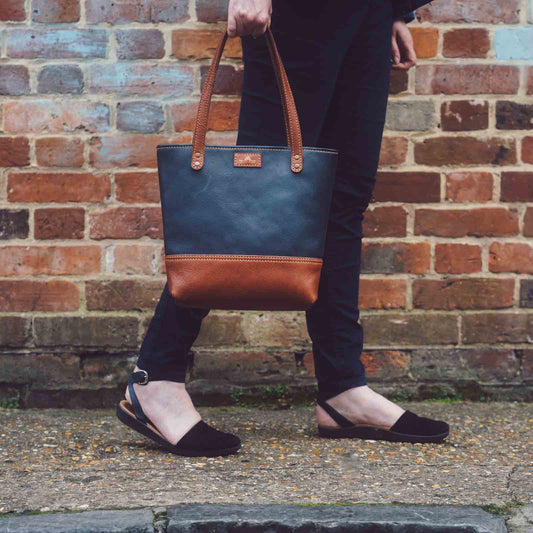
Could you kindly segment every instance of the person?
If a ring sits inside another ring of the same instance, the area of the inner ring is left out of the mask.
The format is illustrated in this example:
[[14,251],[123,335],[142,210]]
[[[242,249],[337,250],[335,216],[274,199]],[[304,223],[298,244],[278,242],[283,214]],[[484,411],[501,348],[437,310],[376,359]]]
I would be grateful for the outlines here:
[[[317,301],[306,313],[306,323],[311,340],[318,388],[316,412],[319,434],[324,437],[348,437],[415,442],[442,442],[450,428],[446,422],[419,416],[389,400],[369,387],[360,357],[363,347],[363,330],[360,324],[358,304],[363,214],[371,199],[375,182],[386,112],[391,69],[408,70],[417,63],[413,43],[406,21],[413,18],[409,13],[395,16],[395,0],[338,0],[334,3],[317,0],[229,0],[227,36],[241,38],[244,68],[237,145],[287,145],[281,103],[264,33],[270,27],[282,59],[294,96],[302,130],[303,145],[337,148],[339,153]],[[122,421],[180,455],[223,455],[236,452],[242,444],[238,436],[218,430],[205,422],[194,406],[185,386],[188,353],[197,336],[208,309],[188,308],[178,305],[165,286],[142,345],[136,367],[130,377],[124,399],[116,410]]]

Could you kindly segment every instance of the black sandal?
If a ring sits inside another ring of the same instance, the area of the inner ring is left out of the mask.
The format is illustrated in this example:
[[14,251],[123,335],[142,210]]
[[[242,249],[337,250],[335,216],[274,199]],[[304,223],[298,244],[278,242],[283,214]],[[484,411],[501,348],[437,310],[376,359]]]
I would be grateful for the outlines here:
[[331,438],[356,438],[374,440],[383,440],[397,442],[426,443],[440,443],[449,435],[449,425],[443,421],[422,417],[408,410],[404,412],[392,426],[380,426],[368,424],[355,424],[350,421],[322,399],[318,397],[317,402],[341,427],[337,428],[327,428],[318,424],[318,432],[320,437]]
[[141,407],[133,387],[133,383],[145,385],[149,382],[148,373],[142,370],[132,372],[128,382],[129,391],[132,404],[125,400],[120,401],[116,409],[118,419],[132,429],[153,440],[172,453],[184,456],[221,456],[235,453],[241,446],[241,442],[238,436],[218,430],[201,420],[196,424],[175,444],[170,443],[157,429],[153,423],[147,418]]

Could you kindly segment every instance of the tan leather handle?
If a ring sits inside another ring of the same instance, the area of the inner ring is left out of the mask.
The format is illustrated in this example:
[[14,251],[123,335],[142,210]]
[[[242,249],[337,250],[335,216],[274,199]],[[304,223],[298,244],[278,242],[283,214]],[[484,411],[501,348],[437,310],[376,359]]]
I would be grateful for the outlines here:
[[[287,139],[291,154],[291,171],[300,173],[303,168],[303,151],[301,130],[295,104],[290,85],[272,34],[269,26],[265,34],[277,81],[283,109]],[[193,146],[191,162],[191,167],[196,170],[200,170],[203,166],[205,157],[205,145],[209,111],[217,70],[228,35],[226,30],[219,42],[205,81],[198,106],[193,136]]]

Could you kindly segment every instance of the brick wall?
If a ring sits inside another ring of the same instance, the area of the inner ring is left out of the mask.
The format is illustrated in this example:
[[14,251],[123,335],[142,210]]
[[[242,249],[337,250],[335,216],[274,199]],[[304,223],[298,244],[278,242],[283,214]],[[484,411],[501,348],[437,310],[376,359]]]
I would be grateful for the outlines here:
[[[190,142],[196,100],[224,22],[225,2],[208,0],[133,0],[115,3],[102,0],[0,0],[0,113],[0,397],[19,399],[23,405],[110,405],[121,392],[164,281],[155,146],[162,142]],[[533,249],[533,105],[532,27],[533,2],[524,0],[438,0],[417,12],[418,20],[410,25],[420,60],[416,70],[394,73],[378,183],[366,219],[360,302],[366,342],[364,359],[371,382],[379,390],[420,397],[460,393],[466,398],[497,397],[530,398],[533,363]],[[298,390],[313,390],[312,361],[303,313],[211,312],[192,353],[191,390],[201,400],[224,399],[234,385],[286,384]],[[208,143],[235,143],[242,68],[239,39],[228,42],[216,86]]]

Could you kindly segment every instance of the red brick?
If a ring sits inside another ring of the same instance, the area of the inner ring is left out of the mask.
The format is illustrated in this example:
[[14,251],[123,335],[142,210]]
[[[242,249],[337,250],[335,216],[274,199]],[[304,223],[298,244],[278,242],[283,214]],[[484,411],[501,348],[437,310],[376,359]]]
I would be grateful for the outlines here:
[[[238,126],[238,119],[240,108],[240,100],[216,100],[211,103],[209,114],[208,128],[217,131],[222,131],[237,130]],[[175,131],[181,131],[186,130],[193,131],[196,117],[197,107],[197,102],[189,102],[171,105],[171,110]]]
[[471,344],[480,343],[485,344],[508,343],[529,343],[528,332],[533,331],[533,314],[511,312],[499,313],[492,312],[490,313],[483,313],[465,314],[462,318],[462,326],[461,330],[462,342],[466,344]]
[[378,172],[376,183],[373,193],[373,201],[419,202],[440,202],[440,177],[438,173],[426,172]]
[[[178,29],[172,32],[172,55],[180,59],[197,59],[212,58],[219,42],[222,32],[213,30]],[[229,38],[226,42],[223,53],[222,58],[242,58],[241,40],[237,38]]]
[[422,22],[459,22],[474,23],[478,22],[494,24],[508,23],[519,23],[520,0],[507,0],[503,2],[498,0],[486,0],[482,2],[473,2],[470,0],[450,0],[443,5],[436,2],[431,3],[417,10],[417,14]]
[[453,243],[437,243],[435,246],[435,271],[439,273],[452,274],[471,273],[482,271],[481,247],[476,245]]
[[81,139],[61,137],[44,137],[36,139],[35,144],[37,163],[39,166],[60,167],[79,167],[83,165],[84,161],[84,145]]
[[159,144],[165,144],[167,141],[166,137],[154,135],[115,135],[110,137],[92,137],[89,143],[90,148],[89,159],[91,166],[98,168],[128,167],[157,168],[156,147]]
[[382,309],[405,308],[407,300],[407,285],[405,280],[393,279],[369,279],[362,276],[360,281],[359,300],[359,307],[362,309]]
[[0,280],[0,311],[7,312],[46,311],[50,312],[73,311],[79,307],[79,295],[77,286],[73,283],[69,281],[59,280],[41,281],[33,280]]
[[415,163],[437,166],[458,165],[507,165],[516,163],[516,144],[514,139],[496,138],[484,139],[459,136],[455,137],[437,137],[429,138],[415,144]]
[[389,94],[399,94],[408,90],[408,72],[404,70],[392,70],[391,73],[389,88]]
[[527,94],[533,94],[533,66],[531,66],[527,68]]
[[157,172],[124,172],[115,174],[116,194],[117,200],[127,203],[159,203],[160,197]]
[[445,175],[446,192],[445,195],[446,200],[454,202],[469,202],[484,203],[492,200],[493,188],[493,175],[488,172],[453,172]]
[[414,231],[415,235],[433,235],[443,237],[459,237],[472,236],[476,237],[493,236],[509,236],[518,234],[518,215],[515,211],[496,207],[492,208],[460,209],[443,210],[439,209],[417,209],[415,215]]
[[162,228],[161,211],[160,207],[149,207],[145,208],[137,207],[120,207],[97,213],[91,213],[90,218],[90,237],[93,239],[104,239],[108,238],[117,239],[136,239],[145,236],[152,238],[162,238]]
[[533,163],[533,136],[524,137],[522,141],[522,145],[521,158],[524,163]]
[[86,0],[86,17],[89,24],[105,23],[114,24],[112,25],[135,22],[144,23],[176,23],[183,22],[189,19],[189,0],[130,0],[123,2],[110,2],[107,0]]
[[44,208],[42,209],[36,209],[34,215],[35,225],[34,234],[36,239],[82,239],[84,235],[84,228],[85,210],[81,208]]
[[405,162],[406,158],[407,158],[408,142],[407,138],[403,137],[387,137],[383,137],[382,142],[379,162],[379,166],[399,165]]
[[429,243],[387,243],[363,243],[362,252],[362,257],[361,272],[366,273],[385,273],[390,274],[401,273],[422,274],[428,272],[430,265],[430,247]]
[[197,19],[201,22],[212,22],[225,21],[227,20],[228,10],[227,2],[221,2],[218,0],[195,0]]
[[165,53],[164,38],[162,32],[156,29],[132,29],[128,30],[116,30],[115,35],[117,42],[117,55],[118,59],[143,59],[162,58]]
[[23,173],[9,173],[8,178],[8,199],[13,202],[55,202],[59,203],[70,202],[102,202],[110,195],[110,182],[108,176],[103,174],[81,173],[47,173],[25,172]]
[[0,167],[24,166],[29,165],[29,140],[25,137],[0,137]]
[[[242,91],[242,79],[243,69],[238,70],[234,67],[230,65],[220,65],[217,71],[217,75],[213,91],[213,94],[234,95],[240,95]],[[201,84],[203,89],[204,84],[209,68],[206,64],[200,67],[201,79]]]
[[487,30],[483,28],[476,28],[474,29],[468,28],[456,29],[445,32],[443,40],[443,57],[463,58],[467,57],[478,58],[485,58],[490,48],[490,38]]
[[487,129],[489,120],[489,109],[487,101],[480,101],[475,100],[471,101],[450,101],[442,103],[441,108],[441,129],[444,131],[467,131]]
[[410,31],[413,38],[417,58],[431,58],[436,56],[438,50],[439,32],[438,28],[411,27]]
[[365,237],[403,237],[407,235],[407,213],[403,206],[382,206],[366,210],[364,214],[363,225],[363,233]]
[[28,68],[23,65],[11,65],[0,65],[0,95],[19,95],[31,93]]
[[528,207],[525,212],[524,217],[523,234],[524,236],[533,237],[533,207]]
[[501,185],[501,201],[507,202],[511,202],[515,201],[520,202],[533,202],[533,172],[516,172],[510,171],[508,172],[502,172]]
[[24,4],[25,4],[24,0],[3,0],[0,11],[0,21],[12,21],[17,22],[24,21],[26,17],[25,9]]
[[521,274],[533,274],[533,247],[526,243],[509,243],[493,242],[489,249],[489,270],[492,272],[515,272]]
[[372,379],[378,379],[388,381],[408,376],[408,366],[410,358],[406,352],[395,350],[377,350],[373,351],[364,351],[361,355],[361,361],[365,368],[365,374]]
[[440,65],[421,65],[416,68],[416,94],[516,94],[519,86],[519,68],[515,66],[491,65],[469,65],[444,64]]
[[0,257],[0,275],[7,276],[34,275],[38,274],[49,275],[78,275],[98,273],[100,271],[101,251],[98,246],[51,246],[47,247],[41,246],[8,246],[3,248]]
[[114,246],[114,272],[128,274],[156,274],[160,272],[161,258],[161,246],[151,245],[139,245],[141,244],[129,245],[118,244]]
[[80,11],[79,0],[33,0],[32,7],[32,19],[34,22],[45,23],[66,23],[79,21],[80,15]]
[[154,310],[159,299],[164,286],[164,281],[156,280],[97,280],[86,282],[85,287],[87,310]]
[[417,279],[413,280],[413,304],[414,308],[431,309],[483,309],[513,307],[514,279],[474,278],[451,278],[446,280]]

